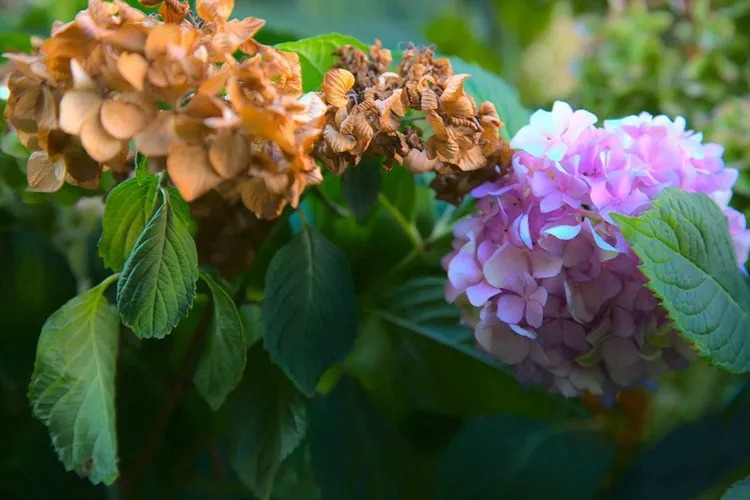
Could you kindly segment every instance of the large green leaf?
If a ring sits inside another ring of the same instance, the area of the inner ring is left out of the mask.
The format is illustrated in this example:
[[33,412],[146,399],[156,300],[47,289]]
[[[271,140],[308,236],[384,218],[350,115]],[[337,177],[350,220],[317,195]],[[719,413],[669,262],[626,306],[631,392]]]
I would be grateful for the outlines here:
[[281,462],[295,450],[304,436],[307,424],[305,398],[277,366],[272,363],[260,344],[256,344],[250,351],[248,357],[248,368],[242,381],[229,399],[230,425],[229,433],[232,445],[231,463],[243,483],[262,499],[269,498],[273,488],[274,478]]
[[313,228],[306,226],[289,243],[279,250],[272,260],[266,274],[266,293],[262,305],[262,320],[265,345],[271,357],[306,395],[312,395],[322,374],[334,364],[343,360],[353,344],[357,325],[357,313],[354,289],[348,263],[339,249]]
[[39,340],[34,371],[29,389],[29,395],[34,415],[47,425],[55,448],[67,470],[73,470],[88,477],[95,484],[102,482],[110,484],[118,477],[117,458],[117,441],[115,423],[115,372],[118,347],[119,321],[117,313],[102,295],[115,276],[98,286],[72,299],[49,317],[42,330]]
[[310,404],[310,441],[313,469],[324,499],[331,500],[346,500],[350,499],[367,500],[392,500],[416,498],[427,499],[433,496],[426,482],[421,481],[420,466],[413,451],[392,423],[376,409],[353,379],[347,377],[342,379],[333,391],[325,397],[319,396]]
[[731,486],[722,497],[722,500],[747,500],[750,496],[750,477],[745,478],[745,479],[738,481]]
[[[750,461],[750,426],[746,425],[750,418],[750,400],[746,391],[743,396],[738,398],[725,410],[707,415],[696,422],[681,426],[650,447],[643,450],[617,478],[613,485],[608,489],[606,498],[614,500],[655,499],[717,498],[722,492],[707,497],[703,493],[723,482],[747,474]],[[688,400],[681,404],[691,404]]]
[[300,59],[303,81],[303,90],[308,91],[318,90],[323,80],[323,76],[332,66],[337,59],[332,53],[344,45],[351,45],[365,51],[370,50],[367,46],[355,38],[350,36],[337,33],[331,33],[289,42],[282,43],[275,46],[280,50],[297,53]]
[[642,262],[641,269],[649,281],[647,285],[659,299],[683,337],[694,344],[702,356],[707,357],[715,364],[737,373],[750,370],[750,319],[748,312],[750,297],[747,284],[738,269],[726,218],[714,201],[702,194],[690,194],[673,188],[664,192],[653,204],[653,208],[636,217],[614,216],[628,242]]
[[159,199],[159,194],[156,177],[148,175],[140,179],[132,178],[116,186],[107,196],[102,222],[102,233],[99,243],[99,254],[103,259],[106,266],[115,271],[120,271],[123,266],[143,229],[156,210]]
[[176,194],[171,192],[164,196],[163,203],[157,210],[142,231],[124,265],[117,289],[117,305],[123,323],[141,338],[163,338],[190,309],[195,295],[198,272],[197,250],[185,220],[172,201]]
[[227,396],[241,380],[245,366],[247,349],[243,332],[243,325],[234,302],[225,289],[214,281],[210,276],[201,271],[200,276],[208,286],[213,299],[213,314],[207,338],[193,378],[196,388],[213,410],[219,410]]
[[474,348],[473,334],[469,328],[461,325],[457,307],[445,302],[444,295],[445,278],[424,276],[409,281],[384,293],[375,315],[382,329],[391,334],[393,345],[392,371],[390,384],[401,400],[406,401],[413,409],[457,416],[469,416],[499,412],[538,417],[559,416],[580,411],[576,404],[535,387],[523,388],[506,367],[493,362]]
[[601,434],[594,431],[554,425],[541,421],[526,420],[504,415],[498,415],[473,422],[464,428],[449,446],[444,455],[440,466],[438,483],[443,498],[455,498],[476,500],[505,498],[524,499],[549,498],[579,500],[593,499],[599,487],[603,484],[616,453],[616,446]]
[[478,105],[483,101],[490,101],[496,106],[498,114],[507,127],[500,132],[507,138],[512,137],[517,131],[528,123],[530,113],[520,102],[517,91],[513,88],[499,76],[492,73],[475,64],[468,63],[458,58],[451,58],[452,67],[455,73],[468,73],[472,75],[466,82],[464,87],[467,92],[474,97]]
[[358,165],[348,168],[341,177],[341,184],[343,196],[346,200],[357,221],[361,223],[370,212],[377,201],[381,185],[381,161],[375,159],[367,158],[361,161]]

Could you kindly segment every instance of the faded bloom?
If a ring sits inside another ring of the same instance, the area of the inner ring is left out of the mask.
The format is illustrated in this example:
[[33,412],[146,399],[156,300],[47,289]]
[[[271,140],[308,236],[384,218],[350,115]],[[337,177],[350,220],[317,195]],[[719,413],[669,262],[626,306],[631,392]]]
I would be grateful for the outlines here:
[[133,167],[131,145],[151,160],[154,168],[166,168],[173,183],[187,201],[193,201],[214,189],[230,202],[241,202],[260,218],[276,218],[287,204],[297,206],[304,187],[322,181],[321,173],[310,153],[323,130],[326,107],[319,95],[302,93],[301,70],[298,56],[260,44],[252,38],[265,22],[257,18],[229,19],[235,4],[233,0],[196,0],[198,21],[190,11],[188,2],[177,0],[140,2],[147,6],[159,6],[159,16],[148,16],[122,0],[89,0],[88,9],[79,12],[73,22],[54,26],[50,38],[36,44],[34,55],[7,54],[14,67],[8,81],[9,95],[5,118],[17,131],[20,141],[32,151],[27,167],[28,183],[33,190],[49,192],[60,189],[65,182],[96,189],[102,170],[127,171]]
[[612,213],[635,215],[649,208],[651,201],[669,186],[709,195],[724,210],[735,246],[738,266],[744,267],[750,247],[750,235],[743,215],[727,206],[738,171],[725,167],[719,144],[703,144],[701,135],[685,129],[685,120],[641,114],[595,126],[597,118],[587,111],[575,111],[565,102],[556,102],[551,112],[538,110],[510,142],[515,151],[510,172],[473,190],[479,211],[455,226],[454,251],[443,259],[448,273],[447,298],[459,304],[482,349],[512,367],[521,382],[540,384],[566,396],[577,396],[585,391],[608,398],[619,389],[639,385],[668,370],[681,368],[693,357],[692,349],[677,336],[638,268],[638,261],[611,217]]

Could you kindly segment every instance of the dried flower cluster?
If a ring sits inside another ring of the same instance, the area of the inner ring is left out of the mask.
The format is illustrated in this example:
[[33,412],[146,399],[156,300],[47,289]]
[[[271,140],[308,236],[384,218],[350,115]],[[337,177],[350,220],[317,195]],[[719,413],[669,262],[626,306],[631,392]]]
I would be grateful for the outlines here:
[[[335,68],[326,73],[321,91],[328,108],[322,141],[317,144],[315,152],[327,168],[337,174],[358,163],[363,156],[385,156],[385,168],[391,168],[394,161],[415,173],[434,171],[437,175],[432,184],[440,198],[456,203],[474,187],[495,175],[495,165],[508,166],[511,156],[509,146],[498,135],[503,125],[492,102],[484,102],[478,107],[472,97],[465,92],[464,83],[470,76],[466,74],[453,74],[449,59],[435,59],[433,52],[428,49],[409,48],[403,52],[402,59],[395,72],[389,71],[392,61],[391,52],[376,43],[367,54],[353,46],[344,46],[336,53],[341,57]],[[424,120],[433,135],[425,138],[422,130],[408,123]]]
[[10,94],[5,119],[14,126],[23,144],[33,151],[28,163],[28,179],[32,190],[55,191],[65,182],[96,188],[102,169],[124,170],[131,147],[150,157],[156,168],[166,166],[171,180],[189,202],[217,187],[225,197],[241,198],[245,205],[262,218],[276,217],[287,203],[296,206],[304,187],[321,181],[321,172],[309,154],[322,131],[325,107],[316,93],[302,95],[299,56],[258,44],[252,37],[265,23],[258,19],[228,20],[235,3],[231,0],[197,0],[197,12],[203,20],[195,21],[184,3],[173,0],[162,3],[159,16],[149,16],[121,1],[90,0],[88,9],[79,13],[73,22],[54,26],[50,39],[36,43],[34,55],[8,55],[15,65],[8,83]]
[[557,102],[551,112],[538,110],[510,142],[516,151],[511,172],[474,190],[479,212],[455,226],[454,252],[443,260],[449,276],[448,299],[460,303],[466,320],[475,328],[476,339],[486,351],[513,367],[520,381],[542,384],[570,397],[585,392],[609,397],[621,388],[639,385],[667,370],[682,366],[693,356],[687,344],[679,338],[653,294],[644,286],[647,280],[638,268],[638,261],[610,214],[636,215],[650,206],[650,202],[668,187],[708,194],[722,209],[727,216],[739,266],[745,265],[750,247],[750,236],[744,215],[727,206],[738,171],[724,167],[722,146],[702,143],[702,136],[685,129],[685,120],[641,114],[595,127],[597,117],[584,110],[573,111],[567,103]]

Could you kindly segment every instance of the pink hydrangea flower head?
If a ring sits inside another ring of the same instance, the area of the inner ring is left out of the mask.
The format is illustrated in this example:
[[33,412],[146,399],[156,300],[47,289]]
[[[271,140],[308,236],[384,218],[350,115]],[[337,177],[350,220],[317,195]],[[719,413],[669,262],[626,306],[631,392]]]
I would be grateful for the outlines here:
[[687,129],[685,120],[645,114],[607,121],[598,128],[596,116],[558,101],[550,111],[538,110],[510,142],[515,150],[512,169],[498,180],[478,187],[471,194],[477,201],[477,213],[455,225],[453,251],[442,260],[448,273],[447,298],[461,307],[464,320],[473,327],[480,348],[513,368],[521,382],[539,384],[566,396],[576,396],[585,391],[610,399],[621,388],[647,384],[664,371],[684,367],[694,354],[674,331],[638,268],[638,261],[610,214],[636,215],[650,207],[650,202],[669,186],[709,195],[726,214],[739,265],[743,270],[750,251],[750,236],[744,216],[728,206],[737,172],[724,166],[721,145],[702,143],[702,136]]

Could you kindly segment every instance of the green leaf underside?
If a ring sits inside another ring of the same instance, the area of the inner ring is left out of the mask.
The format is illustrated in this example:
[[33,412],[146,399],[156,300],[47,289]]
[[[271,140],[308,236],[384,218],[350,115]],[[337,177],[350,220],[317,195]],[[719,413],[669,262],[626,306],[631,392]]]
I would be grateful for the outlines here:
[[112,484],[118,476],[117,459],[117,442],[115,420],[115,373],[118,348],[119,320],[116,310],[102,296],[111,279],[72,299],[50,316],[44,325],[38,343],[35,366],[29,390],[29,397],[34,415],[47,426],[54,446],[66,469],[87,476],[92,483]]
[[446,450],[439,468],[438,483],[442,498],[470,498],[476,500],[504,498],[547,498],[579,500],[596,498],[596,492],[603,483],[618,448],[601,434],[592,431],[565,429],[552,423],[499,415],[475,421],[464,428]]
[[381,162],[373,159],[363,159],[357,166],[346,169],[341,178],[342,188],[342,193],[357,221],[362,222],[366,216],[370,213],[377,200],[381,185]]
[[140,338],[164,338],[183,316],[187,314],[195,297],[198,272],[197,251],[184,219],[173,207],[170,196],[157,210],[142,232],[124,266],[117,290],[117,304],[123,324],[128,327]]
[[306,227],[287,244],[279,250],[272,260],[266,274],[266,291],[262,306],[262,321],[265,346],[274,362],[278,364],[306,395],[312,395],[322,374],[334,364],[343,360],[353,345],[357,324],[357,314],[354,288],[348,263],[340,250],[313,228]]
[[750,496],[750,477],[748,477],[735,483],[726,491],[721,500],[747,500]]
[[353,379],[347,377],[342,379],[327,397],[319,396],[310,404],[310,444],[314,473],[324,499],[356,499],[361,500],[386,499],[431,498],[426,485],[420,482],[421,477],[415,466],[415,454],[392,423],[379,413]]
[[144,180],[133,178],[128,180],[115,187],[107,196],[104,213],[102,220],[102,233],[99,243],[99,253],[107,267],[115,271],[121,270],[139,236],[156,209],[158,200],[157,180],[155,176],[147,176]]
[[505,129],[501,129],[501,133],[507,140],[528,123],[530,112],[521,104],[517,91],[499,76],[484,69],[480,66],[455,57],[451,57],[451,63],[454,73],[467,73],[472,75],[464,85],[465,91],[474,97],[478,105],[485,101],[491,101],[495,106],[500,118],[505,124]]
[[276,45],[277,49],[289,52],[294,52],[299,55],[303,81],[303,90],[307,92],[319,89],[325,73],[332,67],[338,56],[334,56],[333,52],[345,45],[351,45],[368,53],[369,47],[353,37],[337,33],[328,34],[306,38],[291,42],[287,42]]
[[659,299],[683,337],[694,344],[702,356],[707,357],[715,364],[737,373],[750,370],[750,319],[747,312],[750,301],[748,288],[738,269],[726,218],[714,201],[702,194],[693,194],[671,189],[664,192],[653,204],[653,208],[636,217],[614,216],[624,235],[642,262],[640,268],[649,280],[647,285]]
[[304,397],[278,367],[272,363],[260,344],[256,344],[248,353],[248,369],[242,381],[230,398],[228,405],[230,417],[230,437],[233,448],[230,458],[233,467],[244,484],[262,499],[269,498],[273,488],[274,478],[281,462],[295,450],[303,438],[307,427],[306,402]]
[[193,378],[195,384],[198,391],[214,411],[220,408],[228,395],[240,381],[245,367],[247,349],[244,336],[242,323],[234,302],[225,290],[210,277],[201,271],[200,276],[208,286],[213,299],[213,315],[207,338]]

